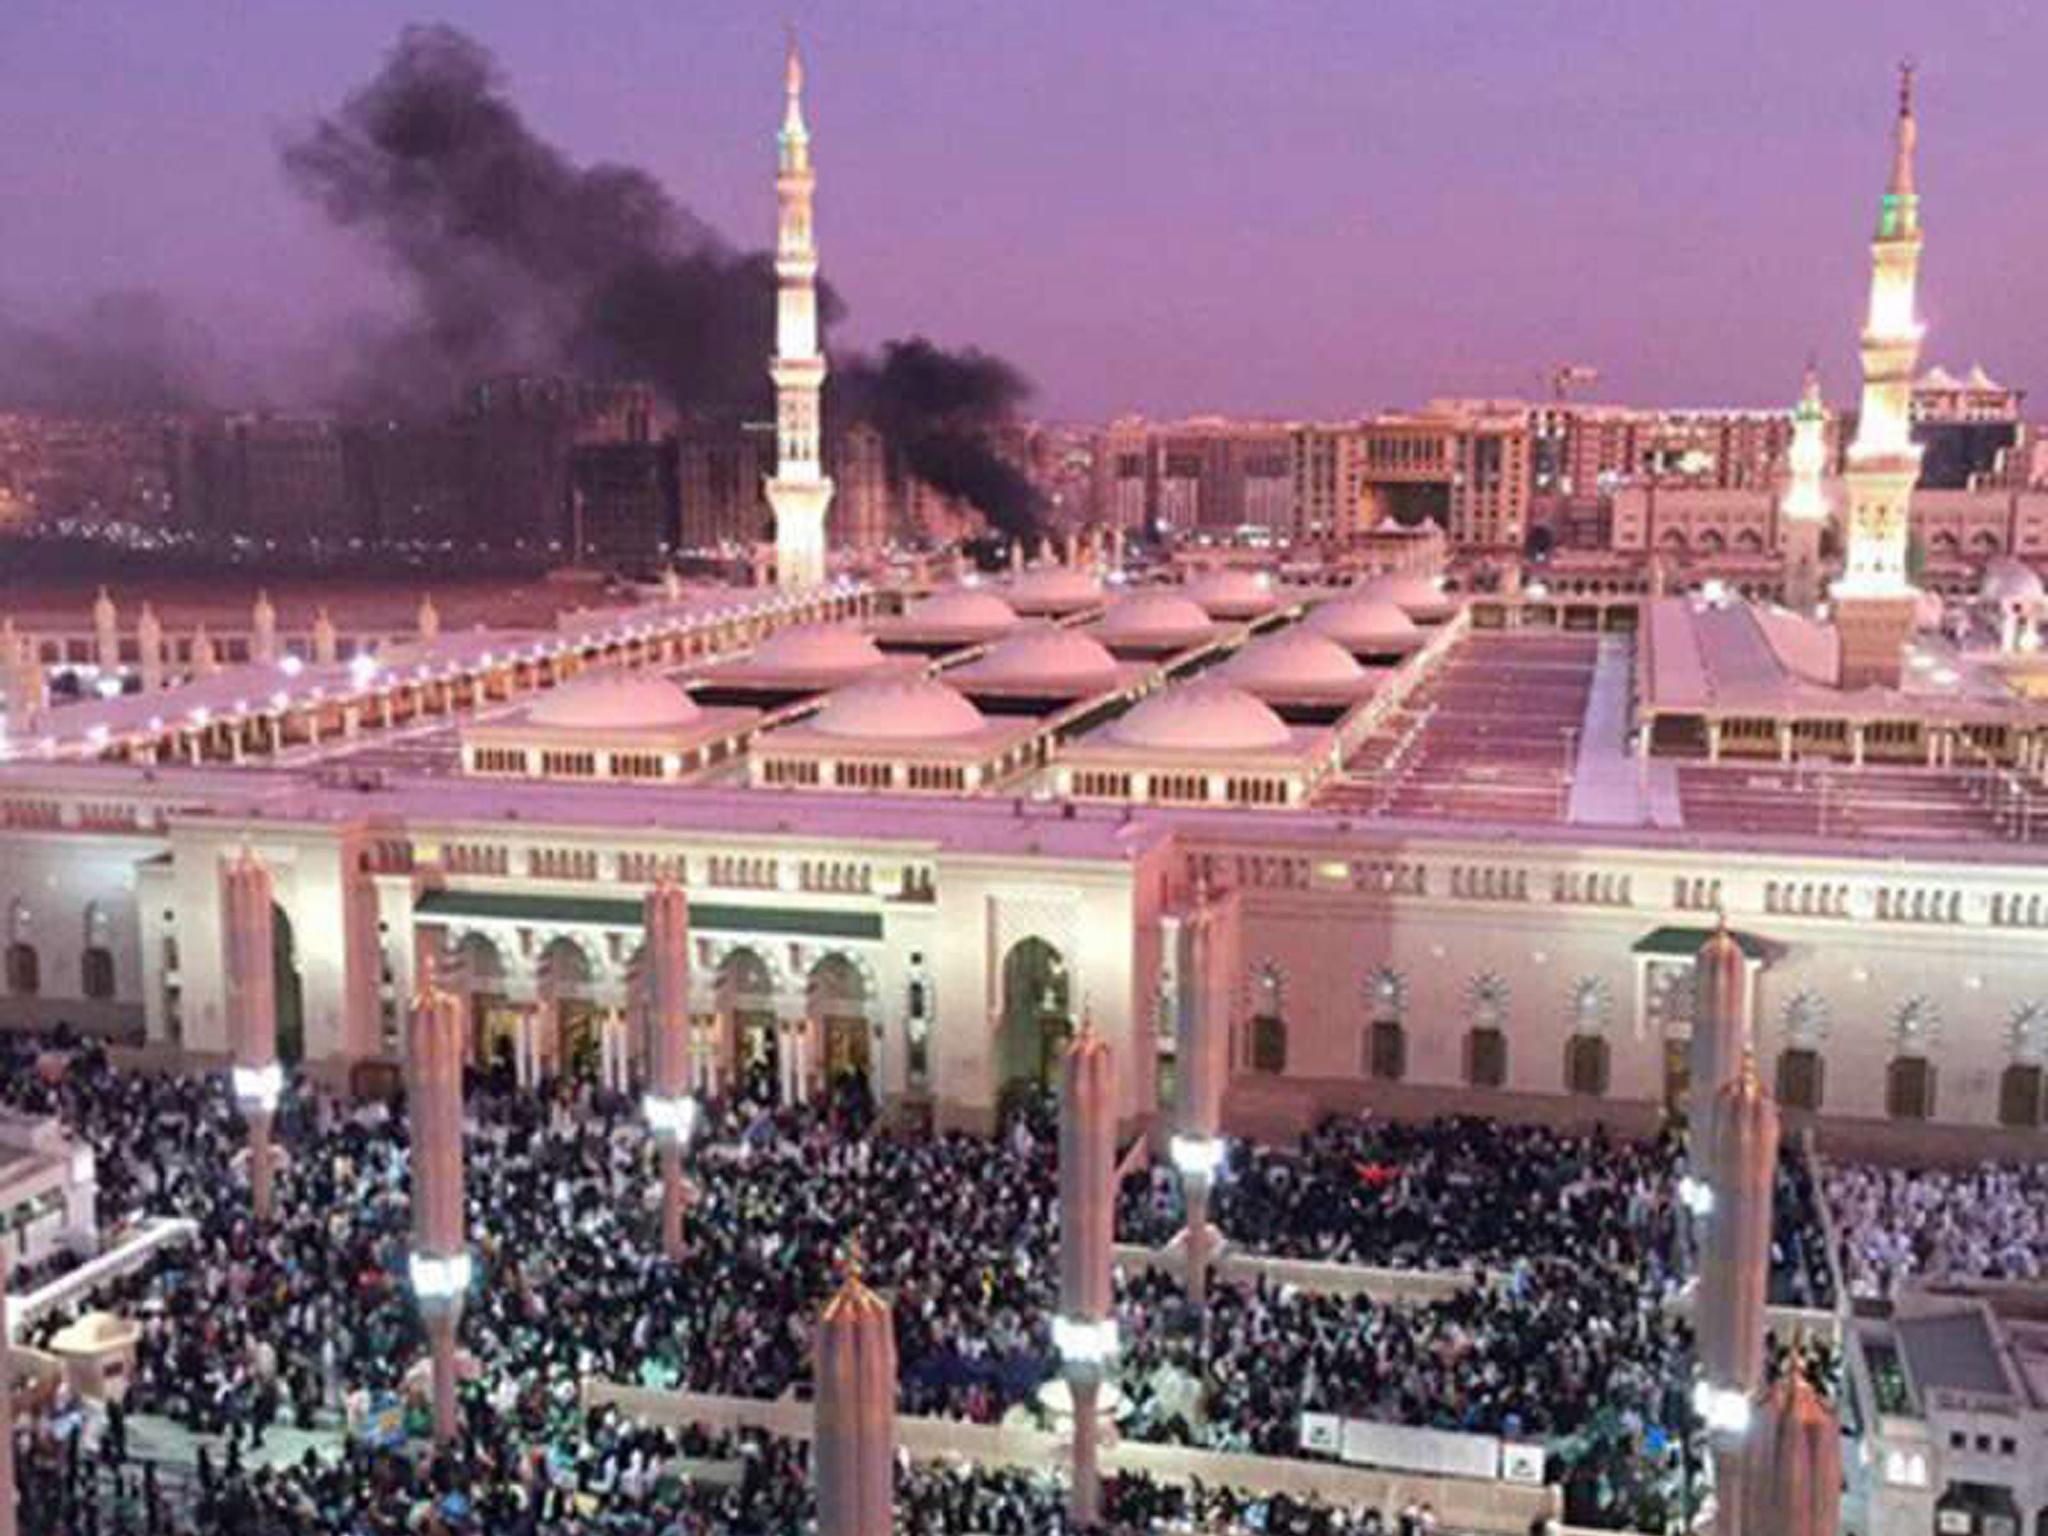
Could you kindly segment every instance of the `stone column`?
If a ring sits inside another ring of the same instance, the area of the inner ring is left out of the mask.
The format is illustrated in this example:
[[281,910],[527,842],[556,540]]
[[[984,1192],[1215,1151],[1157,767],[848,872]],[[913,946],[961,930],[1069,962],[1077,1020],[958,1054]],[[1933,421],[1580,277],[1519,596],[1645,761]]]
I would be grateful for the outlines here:
[[278,1062],[272,883],[268,868],[247,848],[223,870],[223,959],[233,1095],[248,1126],[250,1179],[254,1212],[259,1221],[270,1219],[272,1202],[272,1135],[274,1114],[283,1082]]
[[890,1536],[894,1528],[894,1491],[898,1358],[890,1306],[862,1283],[856,1256],[840,1289],[822,1311],[817,1339],[815,1427],[811,1457],[818,1511],[818,1536]]
[[1689,1103],[1694,1174],[1704,1178],[1703,1156],[1711,1141],[1709,1123],[1720,1091],[1740,1074],[1744,1051],[1749,1045],[1747,960],[1724,918],[1696,954],[1694,1023],[1689,1049]]
[[350,872],[343,892],[344,1024],[345,1050],[353,1062],[381,1053],[384,1041],[383,996],[384,948],[379,926],[379,897],[374,879],[367,872]]
[[682,1158],[695,1120],[696,1104],[690,1097],[693,1033],[689,1005],[690,978],[688,901],[683,889],[665,878],[650,891],[644,902],[644,961],[651,1050],[651,1086],[644,1109],[658,1144],[662,1187],[662,1248],[672,1261],[682,1257],[685,1193]]
[[164,637],[162,627],[150,604],[144,602],[138,619],[136,632],[138,652],[138,663],[142,690],[152,692],[161,690],[165,684],[164,661]]
[[430,1343],[434,1439],[445,1445],[458,1431],[456,1396],[456,1334],[472,1268],[465,1241],[462,1073],[463,1052],[461,1003],[453,994],[430,988],[417,994],[412,1005],[409,1036],[410,1171],[413,1230],[410,1275]]
[[12,1369],[10,1356],[11,1324],[8,1300],[9,1268],[7,1243],[0,1243],[0,1536],[17,1536],[16,1483],[13,1440],[14,1410],[12,1395]]
[[327,609],[323,606],[317,610],[313,623],[311,648],[314,662],[319,665],[335,665],[338,659],[338,635]]
[[1228,976],[1223,962],[1228,949],[1227,927],[1235,921],[1234,897],[1218,900],[1204,890],[1192,911],[1174,927],[1176,989],[1174,998],[1179,1099],[1175,1131],[1168,1150],[1182,1178],[1187,1214],[1184,1252],[1188,1293],[1197,1306],[1205,1304],[1208,1273],[1215,1249],[1215,1231],[1209,1220],[1209,1196],[1225,1152],[1220,1135],[1222,1097],[1228,1074]]
[[101,673],[110,675],[119,674],[120,654],[117,609],[106,587],[100,586],[92,610],[95,635],[95,661]]
[[1740,1530],[1743,1536],[1835,1536],[1839,1532],[1842,1483],[1841,1427],[1837,1414],[1793,1362],[1759,1403],[1749,1441],[1743,1482]]
[[1116,1175],[1116,1089],[1111,1049],[1084,1017],[1083,1027],[1062,1058],[1060,1098],[1059,1221],[1060,1311],[1053,1325],[1073,1403],[1073,1477],[1069,1515],[1075,1524],[1088,1525],[1098,1517],[1100,1504],[1098,1395],[1116,1346],[1112,1261]]
[[1711,1200],[1701,1250],[1696,1322],[1700,1371],[1694,1402],[1709,1425],[1723,1505],[1732,1510],[1740,1503],[1741,1446],[1752,1399],[1761,1386],[1774,1185],[1779,1140],[1778,1105],[1762,1088],[1750,1055],[1735,1081],[1723,1087],[1714,1112],[1707,1164]]
[[266,592],[259,590],[252,612],[252,633],[250,649],[250,660],[263,664],[274,664],[280,659],[277,631],[277,613]]

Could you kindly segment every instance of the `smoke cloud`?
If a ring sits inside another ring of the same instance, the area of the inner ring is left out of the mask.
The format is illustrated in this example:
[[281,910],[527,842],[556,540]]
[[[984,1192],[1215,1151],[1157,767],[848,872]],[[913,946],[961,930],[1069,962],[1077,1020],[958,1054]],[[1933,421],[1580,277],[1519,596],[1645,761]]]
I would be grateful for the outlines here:
[[69,315],[48,323],[34,323],[0,314],[0,402],[36,410],[85,414],[187,410],[203,407],[221,397],[223,365],[212,335],[155,292],[137,290],[100,294]]
[[[578,166],[526,125],[488,52],[459,30],[408,27],[378,74],[282,152],[286,173],[339,225],[369,240],[401,280],[412,306],[406,323],[363,339],[346,387],[351,404],[406,411],[445,409],[469,380],[494,372],[540,370],[651,382],[680,414],[713,421],[761,419],[773,409],[765,366],[773,341],[775,278],[769,254],[737,249],[639,169],[609,164]],[[1032,489],[993,453],[990,442],[1029,391],[1021,375],[1000,360],[914,341],[890,344],[879,359],[835,360],[831,410],[852,410],[873,423],[910,469],[941,489],[966,498],[1006,531],[1028,531],[1036,517]],[[835,295],[823,288],[820,314],[828,324],[843,312]]]

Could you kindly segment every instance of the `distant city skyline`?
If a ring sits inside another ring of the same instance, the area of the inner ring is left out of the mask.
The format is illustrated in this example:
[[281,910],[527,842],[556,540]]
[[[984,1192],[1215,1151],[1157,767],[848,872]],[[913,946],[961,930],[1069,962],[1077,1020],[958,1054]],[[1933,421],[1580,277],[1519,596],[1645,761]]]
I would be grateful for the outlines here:
[[[2027,387],[2048,374],[2032,188],[2048,117],[2037,90],[2048,45],[2015,3],[1806,5],[1669,9],[1551,1],[1513,8],[1303,3],[1273,14],[1213,4],[965,8],[902,3],[793,10],[809,54],[826,274],[851,305],[844,343],[918,332],[1010,356],[1038,383],[1035,415],[1092,420],[1120,413],[1333,416],[1453,394],[1539,394],[1554,365],[1588,363],[1602,372],[1588,396],[1651,404],[1790,405],[1808,353],[1819,356],[1830,401],[1854,400],[1854,351],[1873,206],[1885,171],[1893,63],[1907,55],[1921,63],[1925,358]],[[374,265],[292,192],[277,168],[277,143],[369,78],[407,21],[445,18],[494,50],[531,124],[577,160],[640,164],[737,245],[765,249],[774,229],[768,181],[781,31],[761,14],[688,12],[633,0],[592,5],[572,31],[531,0],[238,9],[206,0],[100,6],[16,5],[0,21],[0,222],[10,233],[0,307],[33,319],[115,289],[153,288],[206,321],[234,357],[247,337],[274,379],[356,312],[389,301]]]

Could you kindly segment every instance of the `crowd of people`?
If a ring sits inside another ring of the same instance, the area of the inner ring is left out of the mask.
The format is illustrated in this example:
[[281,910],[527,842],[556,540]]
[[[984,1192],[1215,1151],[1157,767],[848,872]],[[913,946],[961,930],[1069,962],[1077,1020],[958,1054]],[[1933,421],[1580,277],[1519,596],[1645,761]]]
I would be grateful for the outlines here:
[[1887,1299],[1903,1281],[1975,1279],[2034,1280],[2048,1273],[2048,1165],[1986,1162],[1964,1169],[1915,1169],[1853,1164],[1828,1167],[1825,1194],[1839,1244],[1843,1280],[1851,1295],[1860,1299]]
[[[461,1474],[467,1508],[514,1476],[504,1458],[535,1454],[591,1376],[765,1400],[808,1391],[810,1327],[855,1236],[871,1283],[891,1294],[899,1342],[902,1411],[992,1422],[1030,1411],[1057,1362],[1049,1331],[1057,1294],[1056,1134],[1045,1104],[1024,1105],[992,1139],[883,1132],[859,1094],[806,1110],[741,1101],[709,1105],[689,1162],[693,1191],[680,1264],[658,1251],[648,1136],[630,1104],[569,1083],[535,1094],[488,1073],[469,1084],[465,1149],[470,1240],[479,1271],[460,1339],[476,1368],[470,1423],[488,1428],[490,1467]],[[1569,1479],[1590,1453],[1603,1486],[1630,1487],[1643,1436],[1681,1422],[1684,1335],[1662,1304],[1673,1281],[1673,1145],[1453,1120],[1405,1128],[1356,1119],[1325,1125],[1298,1155],[1237,1148],[1220,1190],[1225,1232],[1263,1251],[1397,1267],[1477,1269],[1452,1295],[1379,1303],[1217,1279],[1204,1323],[1168,1272],[1119,1276],[1126,1434],[1215,1448],[1301,1455],[1300,1414],[1325,1412],[1591,1447],[1554,1464]],[[333,1424],[366,1397],[402,1398],[424,1344],[405,1276],[410,1210],[403,1108],[331,1100],[294,1088],[280,1116],[276,1219],[253,1222],[241,1167],[244,1128],[219,1081],[119,1072],[96,1050],[76,1050],[60,1074],[0,1069],[0,1097],[65,1119],[97,1149],[104,1220],[143,1210],[191,1217],[197,1232],[88,1298],[142,1325],[129,1407],[222,1439],[238,1470],[219,1472],[218,1506],[261,1508],[268,1530],[326,1532],[310,1513],[372,1467],[249,1473],[238,1465],[276,1426]],[[1122,1236],[1160,1241],[1176,1222],[1176,1183],[1152,1171],[1126,1183]],[[930,1498],[1025,1498],[999,1480]],[[1303,1512],[1301,1530],[1370,1530]],[[547,1530],[547,1503],[527,1498],[528,1529]],[[1636,1428],[1637,1439],[1588,1429],[1609,1421]],[[568,1436],[573,1461],[602,1442]],[[676,1530],[724,1530],[710,1513]],[[65,1319],[36,1319],[32,1341]]]

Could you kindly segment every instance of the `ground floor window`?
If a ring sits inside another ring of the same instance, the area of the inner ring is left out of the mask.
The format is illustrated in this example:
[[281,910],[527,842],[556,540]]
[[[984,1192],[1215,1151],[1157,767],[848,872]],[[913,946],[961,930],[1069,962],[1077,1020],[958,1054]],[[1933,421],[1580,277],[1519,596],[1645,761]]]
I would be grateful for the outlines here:
[[1405,1076],[1406,1058],[1405,1028],[1398,1021],[1382,1020],[1371,1024],[1368,1034],[1368,1072],[1373,1079],[1385,1081],[1399,1081]]
[[1466,1076],[1470,1086],[1482,1088],[1499,1088],[1505,1085],[1507,1073],[1507,1043],[1503,1030],[1488,1026],[1477,1026],[1468,1031],[1466,1046]]
[[1251,1065],[1253,1072],[1277,1074],[1285,1072],[1287,1056],[1287,1027],[1284,1020],[1274,1015],[1258,1015],[1251,1020]]
[[1776,1093],[1782,1108],[1816,1113],[1822,1106],[1824,1083],[1824,1063],[1818,1051],[1803,1047],[1790,1047],[1782,1051],[1778,1059]]
[[2018,1063],[2008,1065],[2001,1076],[1999,1102],[1999,1119],[2001,1125],[2018,1128],[2036,1128],[2042,1123],[2043,1073],[2040,1066]]
[[8,993],[16,996],[33,997],[40,993],[40,969],[38,952],[33,946],[25,942],[18,941],[7,947],[5,968]]
[[1566,1047],[1565,1074],[1567,1090],[1574,1094],[1588,1096],[1604,1096],[1608,1091],[1610,1071],[1608,1044],[1603,1037],[1592,1035],[1576,1035],[1569,1040]]
[[1928,1120],[1933,1114],[1935,1090],[1934,1071],[1930,1062],[1921,1057],[1902,1057],[1892,1060],[1887,1071],[1887,1114],[1893,1119]]

